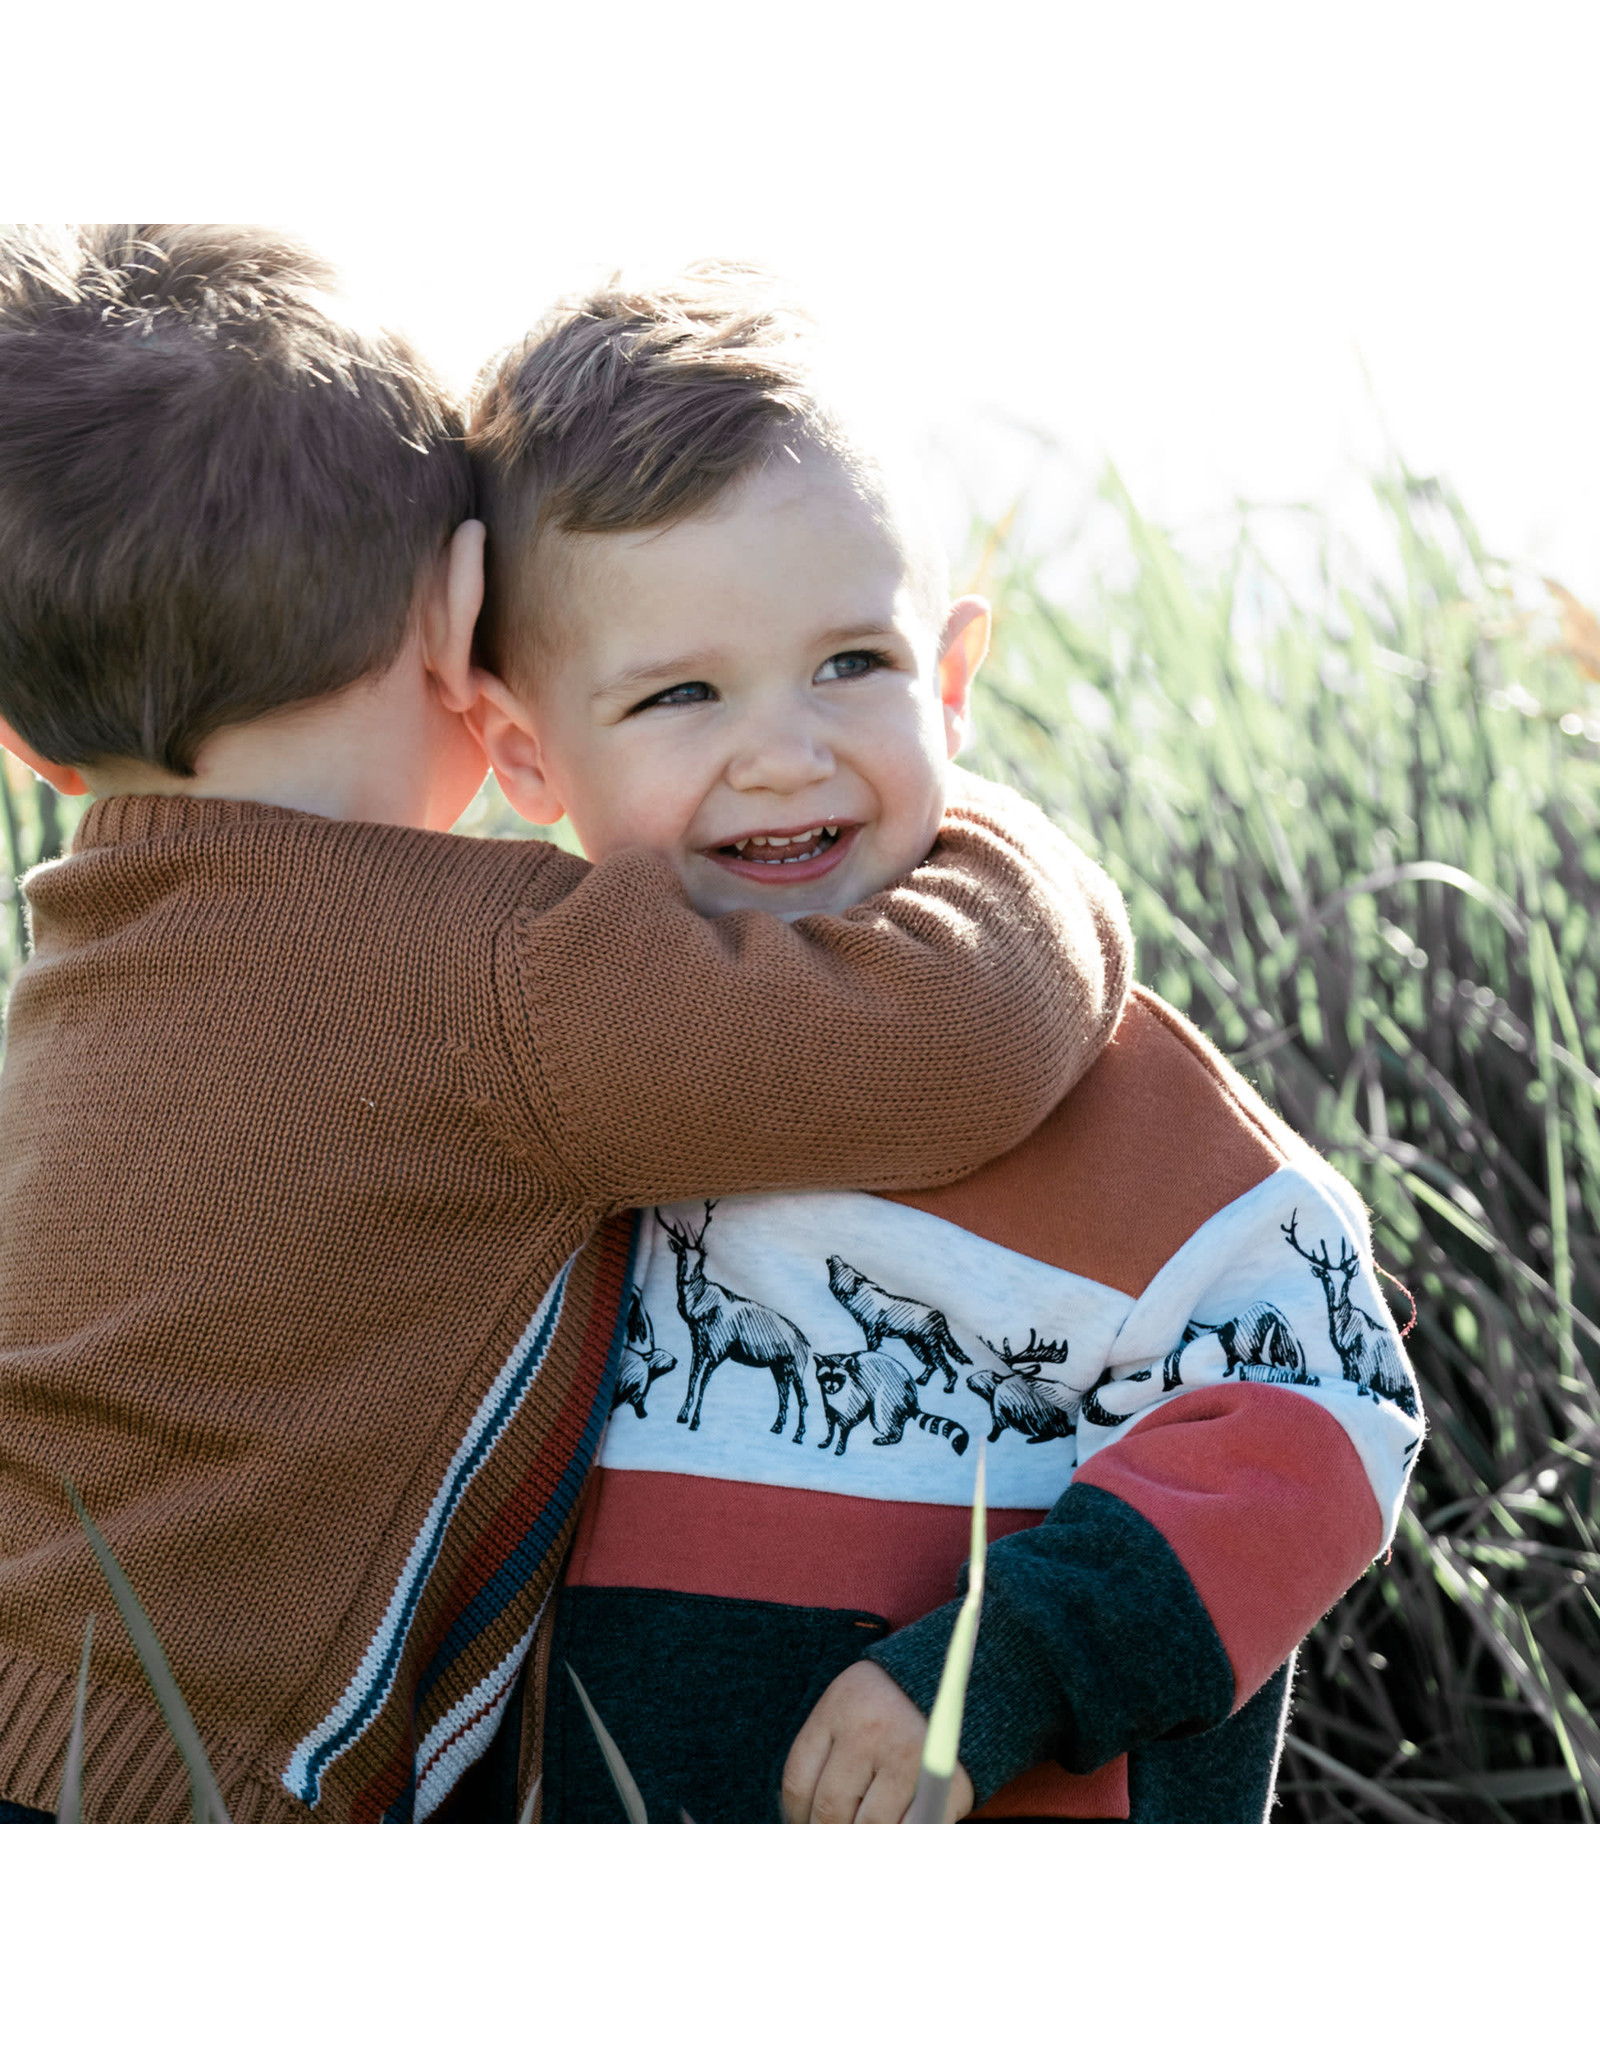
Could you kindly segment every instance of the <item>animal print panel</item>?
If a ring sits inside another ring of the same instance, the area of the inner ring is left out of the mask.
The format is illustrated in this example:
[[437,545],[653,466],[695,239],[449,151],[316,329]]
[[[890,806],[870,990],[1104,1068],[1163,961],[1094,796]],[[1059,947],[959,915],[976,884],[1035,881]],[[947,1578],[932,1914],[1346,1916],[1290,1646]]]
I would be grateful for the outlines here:
[[1049,1509],[1093,1454],[1181,1393],[1234,1379],[1280,1384],[1329,1410],[1353,1440],[1390,1531],[1422,1431],[1410,1371],[1374,1278],[1360,1205],[1339,1177],[1282,1169],[1208,1219],[1136,1299],[1065,1269],[1012,1252],[927,1212],[859,1193],[752,1196],[665,1208],[644,1219],[634,1277],[637,1292],[601,1462],[613,1468],[667,1472],[890,1500],[964,1504],[971,1499],[974,1443],[988,1443],[988,1497],[996,1508]]
[[988,1438],[988,1498],[996,1508],[1047,1509],[1070,1483],[1075,1463],[1075,1424],[1083,1392],[1098,1376],[1133,1303],[1126,1295],[1007,1250],[905,1206],[854,1192],[743,1197],[663,1209],[645,1220],[635,1274],[639,1298],[601,1463],[866,1497],[964,1505],[971,1501],[975,1442]]

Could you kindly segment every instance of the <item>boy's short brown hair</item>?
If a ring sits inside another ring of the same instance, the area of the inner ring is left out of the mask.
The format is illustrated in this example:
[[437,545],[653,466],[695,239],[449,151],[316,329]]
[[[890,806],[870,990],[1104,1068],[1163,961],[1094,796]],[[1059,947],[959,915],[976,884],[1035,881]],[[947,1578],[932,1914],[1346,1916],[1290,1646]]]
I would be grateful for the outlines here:
[[356,334],[324,299],[332,273],[297,241],[273,230],[182,223],[14,230],[0,236],[0,714],[45,758],[80,767],[122,757],[186,775],[210,733],[341,689],[391,663],[405,641],[421,570],[471,508],[471,483],[456,413],[428,369],[402,340]]
[[540,576],[540,542],[550,533],[595,534],[647,530],[699,513],[786,442],[799,440],[869,470],[818,392],[808,339],[809,323],[766,272],[751,266],[706,263],[655,286],[616,278],[594,293],[561,301],[526,337],[487,367],[477,384],[467,436],[481,514],[488,524],[487,583],[477,643],[485,665],[509,680],[523,680],[550,636],[545,620],[548,580]]

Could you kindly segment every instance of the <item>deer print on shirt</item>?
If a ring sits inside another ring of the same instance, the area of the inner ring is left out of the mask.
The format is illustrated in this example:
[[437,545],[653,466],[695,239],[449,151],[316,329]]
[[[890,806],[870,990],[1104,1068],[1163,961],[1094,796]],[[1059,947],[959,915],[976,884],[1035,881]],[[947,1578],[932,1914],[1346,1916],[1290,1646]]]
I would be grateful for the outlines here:
[[1287,1225],[1279,1226],[1291,1247],[1308,1262],[1321,1285],[1327,1302],[1331,1342],[1342,1361],[1344,1379],[1356,1383],[1364,1394],[1389,1399],[1413,1420],[1418,1412],[1415,1388],[1402,1355],[1382,1323],[1350,1299],[1351,1284],[1360,1270],[1360,1257],[1341,1236],[1338,1255],[1330,1255],[1325,1238],[1314,1252],[1297,1240],[1297,1209]]
[[705,1238],[717,1203],[707,1201],[704,1220],[698,1232],[655,1214],[675,1251],[678,1308],[690,1332],[692,1348],[689,1379],[678,1422],[698,1431],[706,1387],[714,1370],[726,1360],[771,1371],[778,1396],[778,1411],[771,1433],[781,1435],[786,1427],[791,1391],[797,1399],[797,1421],[793,1442],[803,1442],[807,1399],[803,1375],[811,1356],[809,1341],[797,1326],[774,1310],[735,1293],[706,1278]]
[[923,1430],[947,1438],[958,1455],[964,1454],[970,1439],[967,1431],[957,1420],[920,1409],[910,1370],[892,1355],[871,1349],[851,1354],[817,1354],[814,1364],[828,1426],[820,1448],[844,1455],[851,1430],[870,1415],[876,1445],[900,1444],[907,1424],[913,1421]]
[[956,1343],[943,1313],[917,1300],[890,1294],[840,1257],[828,1257],[829,1287],[834,1297],[860,1325],[870,1353],[879,1351],[887,1337],[898,1338],[924,1368],[915,1383],[925,1387],[936,1371],[944,1372],[946,1393],[954,1392],[958,1379],[951,1360],[967,1365],[972,1362]]
[[624,1404],[632,1407],[640,1420],[646,1420],[645,1399],[651,1386],[657,1378],[676,1370],[678,1361],[672,1354],[656,1347],[652,1325],[638,1289],[634,1289],[630,1300],[625,1331],[625,1347],[622,1353],[612,1401],[612,1412]]
[[1044,1363],[1065,1363],[1070,1345],[1066,1338],[1044,1344],[1032,1329],[1027,1347],[1014,1352],[1005,1338],[998,1349],[985,1338],[981,1341],[1010,1370],[1003,1372],[983,1367],[968,1376],[967,1387],[989,1405],[992,1421],[988,1442],[997,1442],[1007,1428],[1017,1431],[1031,1445],[1074,1435],[1082,1397],[1066,1383],[1041,1376]]

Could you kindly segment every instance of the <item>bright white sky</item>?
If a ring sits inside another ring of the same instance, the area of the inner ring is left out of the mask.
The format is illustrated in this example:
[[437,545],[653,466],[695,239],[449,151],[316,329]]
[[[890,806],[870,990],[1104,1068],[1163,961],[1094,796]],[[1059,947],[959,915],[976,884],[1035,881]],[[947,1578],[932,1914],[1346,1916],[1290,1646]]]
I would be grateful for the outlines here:
[[0,155],[9,210],[29,218],[251,218],[293,225],[329,250],[370,303],[462,377],[565,285],[614,264],[720,254],[761,257],[787,270],[829,324],[842,355],[955,455],[976,497],[998,510],[1028,470],[1024,421],[1056,438],[1085,486],[1107,455],[1155,515],[1185,521],[1249,497],[1334,500],[1382,441],[1362,359],[1392,434],[1417,469],[1440,468],[1458,484],[1490,542],[1600,598],[1600,345],[1596,259],[1600,10],[1592,5],[1210,0],[1025,4],[1025,0],[677,0],[468,5],[427,11],[294,0],[271,11],[161,6],[43,10],[5,32],[7,103]]

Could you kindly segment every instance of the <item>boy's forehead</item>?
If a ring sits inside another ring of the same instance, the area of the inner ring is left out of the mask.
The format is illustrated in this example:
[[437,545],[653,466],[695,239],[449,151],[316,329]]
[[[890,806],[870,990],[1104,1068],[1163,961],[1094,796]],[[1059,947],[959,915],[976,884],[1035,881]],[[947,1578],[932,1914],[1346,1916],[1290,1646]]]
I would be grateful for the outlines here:
[[692,649],[667,646],[689,632],[696,648],[712,649],[720,639],[908,631],[915,625],[915,567],[885,509],[828,457],[801,463],[781,452],[765,468],[734,484],[705,513],[647,532],[552,536],[564,562],[545,586],[553,636],[569,644],[577,637],[609,669],[634,667]]

